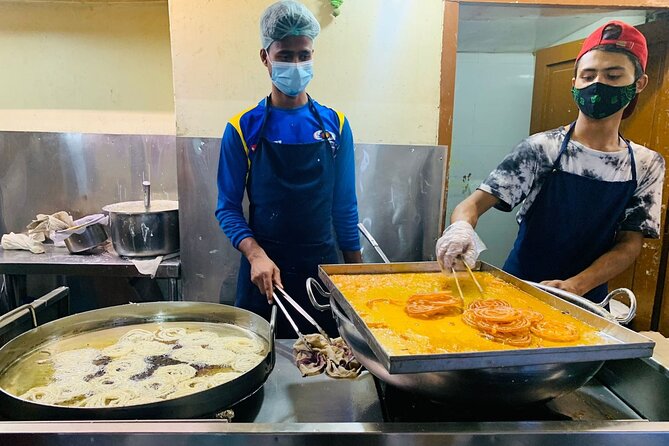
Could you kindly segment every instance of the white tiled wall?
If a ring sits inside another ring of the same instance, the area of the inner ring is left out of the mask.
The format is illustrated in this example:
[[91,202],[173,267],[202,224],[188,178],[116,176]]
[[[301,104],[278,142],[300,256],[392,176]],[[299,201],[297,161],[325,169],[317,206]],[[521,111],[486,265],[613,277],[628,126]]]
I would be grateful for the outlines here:
[[[488,174],[515,145],[529,134],[530,117],[534,70],[534,55],[530,53],[458,53],[457,61],[453,140],[450,164],[447,220],[456,205],[473,191]],[[507,213],[492,209],[480,219],[477,231],[488,247],[481,259],[501,267],[515,239],[518,227],[515,221],[515,212]],[[468,181],[462,178],[468,176]]]

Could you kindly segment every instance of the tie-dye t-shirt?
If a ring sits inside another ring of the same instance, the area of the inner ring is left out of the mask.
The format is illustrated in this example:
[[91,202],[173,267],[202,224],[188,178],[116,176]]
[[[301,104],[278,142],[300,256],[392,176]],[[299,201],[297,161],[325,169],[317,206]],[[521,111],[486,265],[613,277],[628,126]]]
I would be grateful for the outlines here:
[[[522,203],[517,215],[517,220],[519,224],[537,196],[560,151],[561,144],[566,135],[566,129],[562,127],[556,129],[532,135],[522,141],[518,145],[479,186],[480,190],[490,193],[501,200],[496,207],[507,212]],[[657,153],[645,147],[631,142],[637,172],[637,187],[626,208],[619,230],[642,232],[647,238],[658,238],[660,229],[661,205],[665,164],[663,158]],[[622,147],[619,152],[603,152],[591,149],[571,139],[560,161],[560,170],[581,176],[611,182],[619,182],[631,180],[631,158],[627,149]]]

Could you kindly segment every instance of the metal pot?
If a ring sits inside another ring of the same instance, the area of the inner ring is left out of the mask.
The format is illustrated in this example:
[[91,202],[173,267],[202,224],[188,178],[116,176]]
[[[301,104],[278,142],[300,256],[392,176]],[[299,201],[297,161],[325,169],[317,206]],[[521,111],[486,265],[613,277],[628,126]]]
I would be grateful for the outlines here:
[[0,349],[0,375],[4,373],[17,359],[39,348],[45,343],[56,339],[113,327],[154,322],[205,322],[234,324],[253,332],[265,340],[270,345],[264,359],[259,365],[232,381],[186,396],[148,404],[120,407],[92,408],[49,405],[20,399],[0,388],[0,412],[8,419],[38,420],[43,419],[146,419],[195,418],[210,415],[222,409],[226,409],[250,396],[262,387],[274,366],[275,360],[274,340],[276,309],[273,310],[271,323],[249,311],[221,304],[197,302],[153,302],[116,306],[77,314],[53,321],[26,332],[10,341]]
[[98,246],[105,242],[108,238],[108,236],[103,225],[101,224],[93,224],[86,227],[83,233],[80,234],[74,233],[64,240],[64,242],[70,253],[76,254],[85,252]]
[[140,201],[117,203],[103,207],[104,211],[109,213],[109,222],[111,237],[114,248],[119,255],[131,257],[144,257],[165,255],[179,250],[179,230],[178,201],[157,200],[151,202],[149,207],[144,207],[144,202]]

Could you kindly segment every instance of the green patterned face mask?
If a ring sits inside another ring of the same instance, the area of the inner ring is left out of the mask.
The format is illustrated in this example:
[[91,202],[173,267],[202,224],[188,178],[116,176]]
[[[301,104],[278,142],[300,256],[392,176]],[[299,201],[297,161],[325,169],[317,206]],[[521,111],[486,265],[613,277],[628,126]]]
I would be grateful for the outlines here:
[[582,112],[589,117],[596,119],[601,119],[610,116],[629,104],[636,94],[636,83],[621,87],[616,87],[597,82],[581,89],[572,88],[572,93],[574,100]]

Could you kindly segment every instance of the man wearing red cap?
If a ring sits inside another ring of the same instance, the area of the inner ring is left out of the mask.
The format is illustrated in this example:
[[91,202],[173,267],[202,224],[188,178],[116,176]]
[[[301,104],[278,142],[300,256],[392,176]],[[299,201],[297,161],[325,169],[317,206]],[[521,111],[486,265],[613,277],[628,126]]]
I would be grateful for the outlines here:
[[517,239],[502,269],[522,279],[543,283],[587,297],[598,303],[607,293],[606,282],[626,269],[640,253],[644,237],[658,238],[664,169],[664,161],[658,153],[624,139],[619,133],[620,120],[632,113],[638,95],[649,83],[645,71],[648,53],[645,38],[637,29],[623,22],[612,21],[593,32],[585,41],[576,61],[572,86],[573,97],[579,108],[578,119],[570,125],[532,135],[521,142],[471,195],[456,207],[451,217],[451,224],[436,244],[437,257],[443,268],[448,271],[458,258],[472,266],[484,246],[474,230],[479,217],[493,206],[507,212],[521,204],[517,219],[520,226]]

